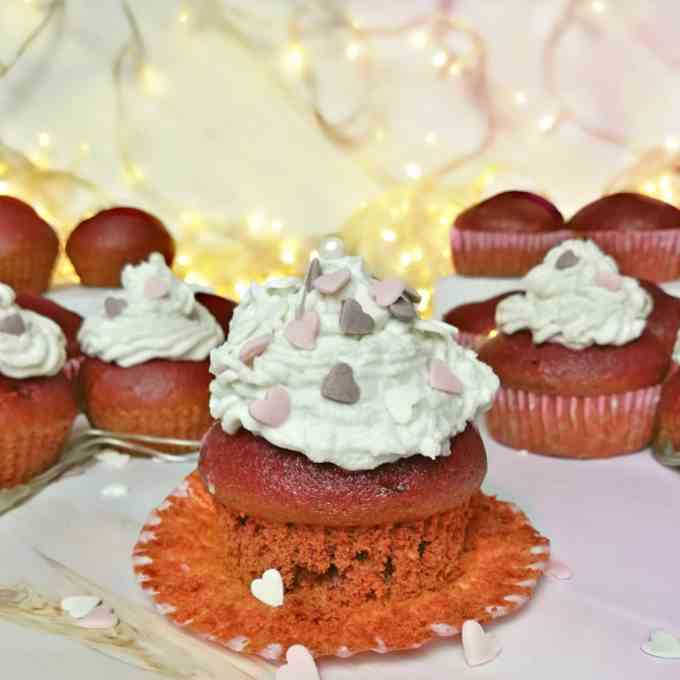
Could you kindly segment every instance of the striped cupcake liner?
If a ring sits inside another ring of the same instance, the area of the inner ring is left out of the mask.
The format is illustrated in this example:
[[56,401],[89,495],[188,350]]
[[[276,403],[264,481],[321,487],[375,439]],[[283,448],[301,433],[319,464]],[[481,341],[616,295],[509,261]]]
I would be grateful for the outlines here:
[[661,394],[661,384],[618,394],[592,396],[567,396],[543,394],[503,386],[498,392],[492,407],[486,416],[487,427],[493,438],[510,447],[547,455],[586,459],[609,457],[637,451],[647,446],[652,439],[657,405]]
[[587,231],[584,235],[595,242],[603,251],[614,258],[623,274],[659,283],[680,278],[680,229],[669,229],[667,230],[639,231]]
[[543,233],[518,233],[510,234],[494,232],[480,232],[451,228],[450,239],[454,268],[458,274],[469,276],[493,276],[516,277],[523,276],[533,267],[540,263],[551,248],[573,236],[573,232],[566,230]]

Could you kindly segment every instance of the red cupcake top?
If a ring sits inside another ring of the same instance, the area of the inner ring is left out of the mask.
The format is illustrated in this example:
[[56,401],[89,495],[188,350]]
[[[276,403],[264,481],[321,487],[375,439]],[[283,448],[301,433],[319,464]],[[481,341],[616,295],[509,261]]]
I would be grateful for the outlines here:
[[47,222],[41,218],[33,208],[19,199],[10,196],[2,195],[0,199],[0,249],[8,250],[21,245],[35,247],[39,244],[46,244],[53,248],[56,254],[59,244],[57,235]]

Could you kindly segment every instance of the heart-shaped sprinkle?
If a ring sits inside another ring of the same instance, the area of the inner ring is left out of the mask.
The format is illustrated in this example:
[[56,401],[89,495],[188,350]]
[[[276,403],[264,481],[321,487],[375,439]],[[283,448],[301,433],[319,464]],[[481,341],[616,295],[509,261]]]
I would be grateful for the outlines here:
[[481,625],[475,620],[470,619],[465,621],[462,628],[462,642],[464,655],[468,665],[472,667],[485,664],[496,658],[501,653],[501,646],[494,636],[485,632]]
[[429,379],[430,386],[434,389],[451,394],[457,395],[462,393],[464,388],[463,384],[456,375],[452,372],[444,361],[435,358],[431,362],[430,366]]
[[284,332],[285,336],[291,345],[299,349],[308,350],[314,349],[316,345],[316,340],[319,334],[320,326],[320,318],[318,313],[312,310],[304,313],[301,318],[290,321],[287,325]]
[[104,605],[97,606],[90,614],[77,621],[77,625],[83,628],[92,629],[110,629],[116,626],[119,621],[118,616],[108,607]]
[[407,288],[407,284],[404,280],[397,278],[389,278],[382,281],[379,281],[373,284],[371,294],[378,305],[384,307],[388,307],[394,303],[400,298]]
[[104,302],[104,306],[105,312],[108,318],[113,319],[120,315],[127,307],[128,305],[127,301],[123,299],[111,297],[107,297]]
[[97,608],[101,602],[100,598],[93,596],[73,596],[62,599],[61,604],[61,609],[74,619],[81,619],[87,616]]
[[567,580],[572,578],[572,571],[566,564],[558,560],[551,559],[548,564],[546,570],[546,574],[558,580]]
[[245,364],[250,365],[254,358],[263,354],[266,349],[273,340],[273,334],[264,334],[251,339],[242,345],[239,355],[239,359]]
[[159,299],[169,294],[170,286],[167,280],[156,276],[152,276],[146,280],[144,287],[144,296],[149,300]]
[[0,320],[0,332],[5,334],[19,336],[23,334],[26,330],[26,326],[21,316],[15,313],[8,316]]
[[284,599],[284,587],[282,578],[280,572],[275,569],[268,569],[263,574],[261,578],[257,578],[252,581],[250,585],[251,594],[259,601],[272,607],[279,607],[283,605]]
[[417,316],[417,312],[412,301],[402,298],[389,306],[389,311],[392,316],[400,321],[407,322],[414,320]]
[[560,270],[571,268],[579,262],[579,259],[572,250],[567,250],[561,254],[555,263],[555,269]]
[[352,298],[348,298],[343,301],[339,318],[339,323],[342,333],[346,335],[366,335],[373,332],[375,324],[374,319],[368,314],[364,312],[360,303],[356,300]]
[[347,285],[351,279],[351,273],[349,269],[344,268],[333,272],[319,276],[313,283],[313,287],[320,292],[324,294],[335,294]]
[[117,469],[121,469],[127,465],[130,460],[130,454],[122,454],[114,450],[107,450],[99,453],[96,456],[97,461],[111,468]]
[[345,363],[339,362],[331,369],[324,379],[322,384],[321,391],[322,396],[330,400],[346,404],[354,404],[360,399],[360,389],[354,379],[352,367]]
[[674,635],[664,630],[659,630],[651,633],[649,639],[641,647],[642,651],[649,655],[661,658],[670,659],[680,659],[680,639]]
[[413,302],[417,304],[421,302],[422,297],[417,291],[417,290],[412,287],[407,285],[404,291],[404,296]]
[[249,413],[254,419],[263,424],[272,427],[277,427],[281,425],[286,421],[290,414],[291,407],[289,394],[285,388],[278,386],[267,391],[265,395],[264,399],[254,401],[249,404]]
[[313,657],[307,648],[301,645],[293,645],[287,650],[286,657],[287,663],[278,668],[275,675],[275,680],[321,680]]
[[304,287],[306,292],[311,292],[314,282],[322,275],[322,271],[320,263],[318,258],[314,258],[310,263],[306,273],[304,283]]
[[599,271],[596,275],[594,280],[595,284],[610,291],[616,292],[620,290],[622,286],[622,279],[620,275],[609,271]]

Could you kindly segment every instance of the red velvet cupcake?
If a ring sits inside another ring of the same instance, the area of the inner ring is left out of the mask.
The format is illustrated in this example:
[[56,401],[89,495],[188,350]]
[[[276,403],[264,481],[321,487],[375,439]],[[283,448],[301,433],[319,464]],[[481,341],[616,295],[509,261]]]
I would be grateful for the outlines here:
[[479,354],[480,359],[492,366],[501,379],[502,386],[487,417],[488,428],[494,438],[511,447],[549,455],[577,458],[608,457],[638,450],[650,443],[661,386],[669,370],[670,355],[646,327],[653,300],[635,280],[618,274],[615,263],[591,242],[571,240],[550,251],[543,264],[533,269],[522,282],[526,293],[508,297],[498,305],[496,315],[499,335],[484,345]]
[[175,253],[175,245],[172,237],[161,221],[154,216],[140,209],[129,207],[114,207],[100,212],[80,223],[71,234],[66,245],[66,251],[83,285],[99,287],[118,287],[124,266],[131,264],[137,264],[148,258],[151,253],[157,252],[162,254],[168,266],[172,266]]
[[452,308],[444,315],[443,320],[456,328],[459,332],[456,339],[459,344],[477,351],[489,340],[497,335],[495,315],[497,306],[503,299],[519,291],[511,291],[480,302],[468,303]]
[[57,461],[77,413],[76,405],[71,386],[62,371],[66,359],[65,338],[59,327],[52,320],[14,305],[14,292],[7,286],[0,284],[0,416],[6,425],[0,434],[0,488],[12,487],[26,482],[52,465]]
[[194,440],[202,438],[211,423],[208,406],[210,377],[208,355],[225,338],[222,329],[210,312],[197,302],[190,287],[174,277],[160,254],[154,252],[148,261],[136,266],[127,265],[122,274],[123,291],[105,299],[101,313],[85,319],[78,337],[85,358],[79,376],[86,412],[93,427],[115,432]]
[[520,277],[541,261],[550,248],[570,237],[570,233],[565,226],[562,215],[550,201],[538,195],[522,191],[508,191],[496,195],[466,210],[457,217],[451,232],[451,244],[454,268],[457,273],[467,276],[506,277]]
[[499,383],[490,369],[453,341],[450,326],[417,318],[412,289],[397,278],[376,282],[364,272],[360,258],[345,257],[336,250],[312,262],[304,283],[288,279],[251,289],[235,312],[228,342],[212,354],[211,412],[217,421],[202,443],[199,469],[150,519],[135,550],[136,572],[159,606],[181,625],[227,647],[278,661],[293,644],[304,644],[313,654],[345,656],[371,649],[381,652],[413,648],[439,636],[456,635],[466,619],[487,620],[505,614],[529,598],[548,552],[547,541],[534,532],[520,512],[479,492],[486,469],[485,448],[471,420],[489,404]]
[[19,291],[26,291],[34,293],[41,293],[48,289],[50,281],[59,250],[59,241],[56,232],[27,204],[20,200],[3,194],[0,198],[0,281]]
[[655,282],[669,281],[680,278],[680,210],[669,204],[648,196],[632,193],[617,193],[594,201],[577,212],[569,221],[567,225],[576,235],[591,239],[606,253],[615,259],[621,272],[626,275]]

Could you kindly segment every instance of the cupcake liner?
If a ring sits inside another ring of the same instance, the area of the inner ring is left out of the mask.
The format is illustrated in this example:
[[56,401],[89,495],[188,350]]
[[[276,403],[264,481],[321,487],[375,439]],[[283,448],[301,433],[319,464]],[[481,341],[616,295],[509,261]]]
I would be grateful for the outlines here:
[[33,430],[14,430],[10,428],[4,428],[0,438],[0,488],[7,488],[23,484],[44,471],[56,463],[60,456],[61,450],[71,428],[72,418],[50,423],[42,423]]
[[567,396],[543,394],[502,386],[486,418],[487,426],[493,438],[510,447],[548,455],[584,459],[609,457],[637,451],[647,446],[652,439],[657,405],[660,397],[661,384],[650,387],[616,394],[595,396]]
[[510,614],[529,600],[544,570],[550,551],[548,540],[540,535],[516,506],[479,494],[474,503],[461,558],[458,577],[440,591],[427,591],[415,597],[378,600],[324,608],[306,606],[303,593],[287,593],[282,607],[272,608],[257,601],[240,578],[225,571],[214,503],[196,471],[149,516],[133,553],[134,571],[143,590],[152,597],[159,612],[194,634],[235,651],[256,654],[271,661],[282,660],[289,646],[302,643],[316,656],[347,657],[363,651],[385,652],[416,648],[436,638],[456,636],[467,618],[485,622]]
[[551,248],[574,235],[571,231],[563,230],[544,233],[517,233],[511,234],[495,232],[480,232],[451,228],[451,246],[455,273],[467,276],[492,276],[515,277],[523,276],[533,267],[540,263]]
[[42,293],[48,289],[56,259],[56,253],[45,252],[39,249],[34,253],[33,251],[0,257],[0,280],[18,291],[24,291],[34,293]]
[[[154,406],[147,408],[124,409],[117,408],[113,402],[108,407],[94,408],[89,402],[85,406],[88,419],[93,427],[100,429],[123,434],[135,434],[186,440],[201,440],[213,422],[210,416],[207,405],[194,404],[161,408]],[[165,452],[179,451],[184,453],[186,448],[162,445],[147,444],[153,448],[158,448]]]
[[667,230],[639,231],[586,231],[585,236],[591,239],[606,253],[615,259],[622,274],[658,283],[680,278],[680,229],[669,229]]

